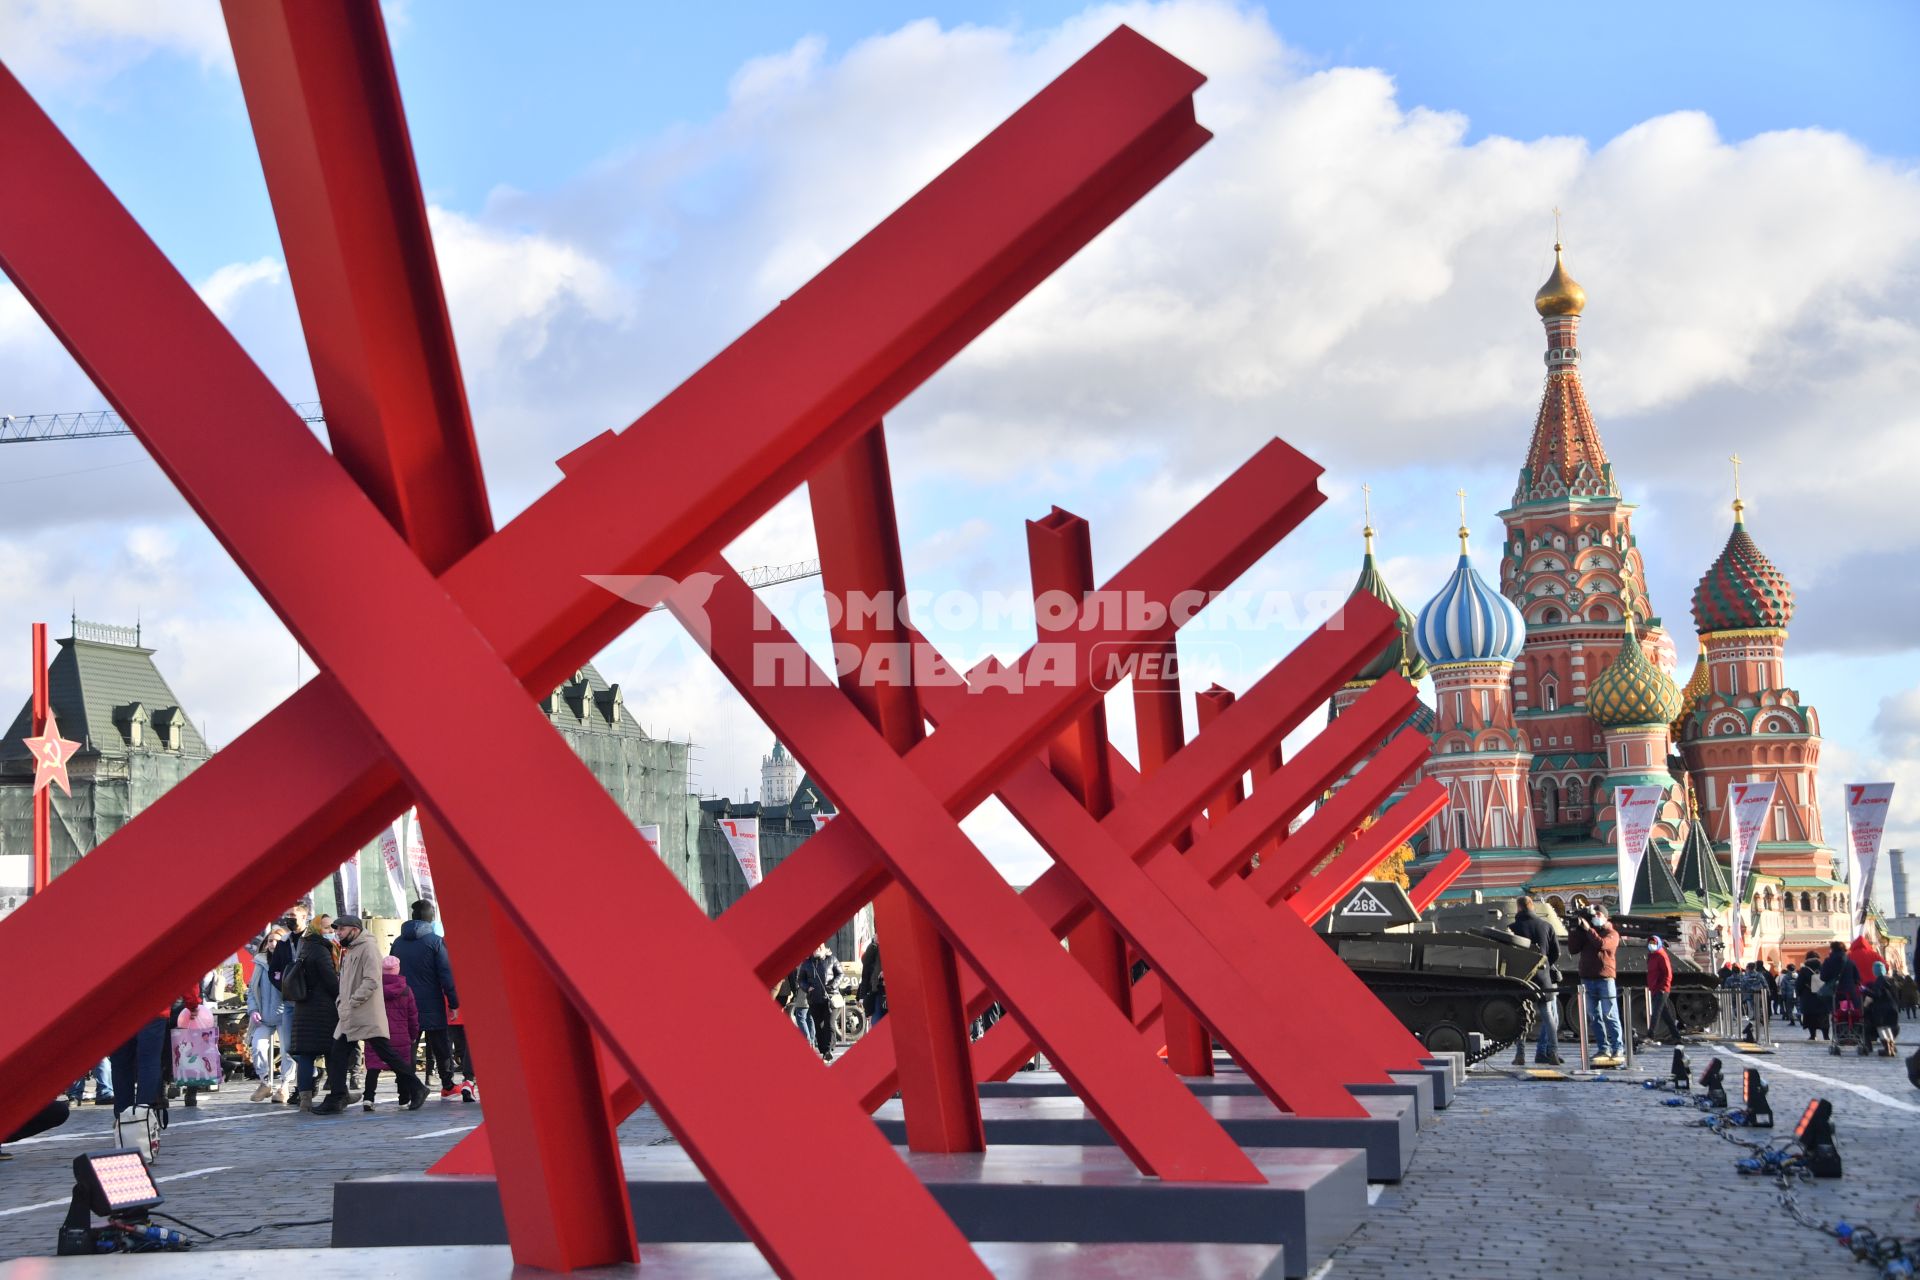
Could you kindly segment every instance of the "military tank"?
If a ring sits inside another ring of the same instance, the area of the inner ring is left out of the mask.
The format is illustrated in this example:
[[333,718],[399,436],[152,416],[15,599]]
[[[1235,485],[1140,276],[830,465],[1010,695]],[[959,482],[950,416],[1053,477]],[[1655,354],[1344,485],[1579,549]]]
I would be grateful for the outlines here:
[[[1343,961],[1385,1005],[1430,1051],[1460,1052],[1474,1063],[1510,1048],[1535,1027],[1542,993],[1533,981],[1545,958],[1525,939],[1511,932],[1498,906],[1474,904],[1436,908],[1420,919],[1396,884],[1366,881],[1316,926]],[[1480,1034],[1479,1049],[1473,1048],[1472,1032]]]

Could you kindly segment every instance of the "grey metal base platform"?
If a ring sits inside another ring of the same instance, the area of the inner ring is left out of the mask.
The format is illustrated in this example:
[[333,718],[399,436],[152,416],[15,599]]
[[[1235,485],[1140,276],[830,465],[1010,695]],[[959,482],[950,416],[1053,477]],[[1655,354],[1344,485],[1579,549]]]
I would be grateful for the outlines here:
[[[1198,1100],[1241,1147],[1357,1148],[1367,1152],[1366,1175],[1369,1181],[1398,1182],[1407,1170],[1416,1138],[1417,1118],[1413,1102],[1403,1097],[1358,1098],[1367,1116],[1329,1119],[1299,1116],[1279,1111],[1265,1096],[1199,1096]],[[1084,1103],[1075,1097],[982,1098],[982,1117],[988,1145],[1104,1145],[1112,1141]],[[905,1143],[905,1126],[901,1101],[893,1098],[875,1113],[875,1119],[891,1143]]]
[[[1435,1080],[1424,1072],[1412,1073],[1389,1073],[1393,1078],[1388,1082],[1349,1085],[1348,1090],[1356,1096],[1403,1096],[1415,1102],[1417,1126],[1423,1127],[1431,1121],[1437,1087]],[[977,1087],[981,1098],[1057,1097],[1076,1096],[1070,1084],[1057,1072],[1036,1071],[1018,1073],[1009,1080],[983,1082]],[[1179,1077],[1198,1096],[1265,1096],[1257,1083],[1243,1072],[1236,1069],[1219,1071],[1213,1076]]]
[[[1170,1276],[1202,1277],[1206,1280],[1278,1280],[1281,1250],[1275,1245],[976,1243],[973,1248],[992,1274],[1002,1280],[1162,1280]],[[0,1280],[200,1280],[215,1272],[239,1275],[321,1275],[342,1268],[343,1255],[328,1249],[304,1249],[20,1259],[0,1264]],[[355,1280],[527,1280],[549,1272],[515,1268],[506,1246],[399,1247],[356,1253],[346,1263]],[[776,1274],[752,1245],[743,1243],[694,1243],[646,1246],[642,1265],[599,1268],[575,1274],[600,1280],[764,1280]]]
[[[1247,1155],[1268,1178],[1265,1184],[1172,1184],[1141,1176],[1115,1146],[1004,1146],[974,1155],[901,1154],[944,1209],[970,1240],[1182,1245],[1253,1244],[1283,1247],[1274,1274],[1305,1275],[1358,1226],[1368,1206],[1364,1158],[1358,1150],[1250,1150]],[[494,1179],[407,1174],[335,1183],[333,1241],[335,1248],[505,1241],[504,1225]],[[637,1230],[643,1244],[741,1240],[743,1235],[683,1148],[667,1145],[622,1148]],[[1165,1274],[1195,1274],[1182,1265]]]

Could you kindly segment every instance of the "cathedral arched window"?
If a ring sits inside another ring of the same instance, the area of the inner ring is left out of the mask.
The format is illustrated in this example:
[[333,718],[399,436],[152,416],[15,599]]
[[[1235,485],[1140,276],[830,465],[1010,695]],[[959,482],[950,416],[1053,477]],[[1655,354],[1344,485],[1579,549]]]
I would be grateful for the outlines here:
[[1763,891],[1762,898],[1762,909],[1765,911],[1770,911],[1774,909],[1774,900],[1773,893],[1770,887]]
[[[1557,684],[1550,679],[1542,685],[1542,693],[1544,709],[1548,711],[1554,711],[1558,709],[1558,701]],[[1551,622],[1559,620],[1557,611],[1549,610],[1547,620]]]
[[1558,784],[1551,778],[1546,778],[1541,781],[1539,789],[1540,802],[1543,815],[1543,822],[1547,825],[1553,825],[1558,821],[1560,800]]
[[1568,781],[1565,791],[1564,802],[1568,808],[1578,808],[1584,803],[1583,789],[1580,780],[1576,778]]
[[1812,899],[1810,893],[1803,891],[1800,896],[1800,907],[1803,912],[1811,912],[1813,909]]
[[1825,912],[1829,910],[1829,904],[1828,895],[1823,892],[1816,895],[1816,905],[1818,911]]
[[1597,622],[1613,621],[1612,613],[1608,606],[1603,602],[1597,602],[1590,608],[1587,620]]

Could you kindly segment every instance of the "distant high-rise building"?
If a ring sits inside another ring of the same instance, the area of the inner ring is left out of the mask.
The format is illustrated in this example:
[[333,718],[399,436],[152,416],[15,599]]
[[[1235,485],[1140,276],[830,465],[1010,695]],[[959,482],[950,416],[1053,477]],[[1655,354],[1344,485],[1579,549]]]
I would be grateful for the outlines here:
[[761,772],[760,805],[785,806],[790,802],[800,782],[799,765],[787,752],[783,745],[776,741],[770,754],[763,756]]
[[1904,849],[1890,849],[1888,853],[1888,880],[1891,892],[1892,914],[1897,917],[1907,916],[1910,912],[1910,902]]

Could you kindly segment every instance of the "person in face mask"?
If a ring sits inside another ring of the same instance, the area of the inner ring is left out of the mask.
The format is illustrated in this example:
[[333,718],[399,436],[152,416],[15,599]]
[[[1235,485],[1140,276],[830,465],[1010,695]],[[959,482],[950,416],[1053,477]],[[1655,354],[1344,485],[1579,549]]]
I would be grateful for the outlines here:
[[[1652,1001],[1648,1024],[1648,1035],[1672,1046],[1682,1043],[1681,1032],[1670,1005],[1673,968],[1663,940],[1657,936],[1647,939],[1647,970],[1646,985]],[[1663,1019],[1668,1027],[1666,1033],[1661,1032]]]
[[337,1024],[334,1038],[328,1050],[329,1094],[312,1108],[314,1115],[337,1115],[359,1097],[348,1089],[348,1076],[357,1043],[363,1043],[395,1072],[400,1102],[416,1110],[426,1102],[427,1090],[412,1068],[411,1038],[404,1056],[390,1043],[379,952],[357,916],[343,915],[334,922],[343,957],[337,988]]
[[1587,997],[1591,1035],[1597,1051],[1592,1065],[1603,1067],[1617,1067],[1624,1063],[1623,1031],[1619,1014],[1616,981],[1616,957],[1620,936],[1611,929],[1605,907],[1596,904],[1584,911],[1575,911],[1570,922],[1567,949],[1579,957],[1578,966]]

